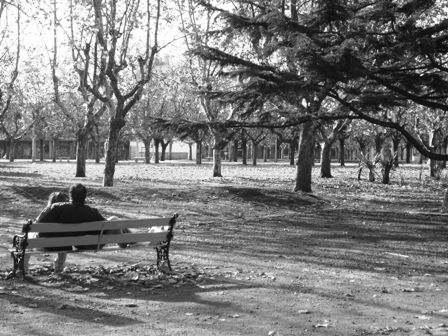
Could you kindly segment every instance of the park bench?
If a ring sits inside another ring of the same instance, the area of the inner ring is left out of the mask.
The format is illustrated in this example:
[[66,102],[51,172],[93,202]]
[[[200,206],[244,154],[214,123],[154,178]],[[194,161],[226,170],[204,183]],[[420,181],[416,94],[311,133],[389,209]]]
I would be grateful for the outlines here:
[[139,160],[144,161],[147,159],[144,157],[134,157],[135,162],[138,163]]
[[[23,225],[22,234],[13,236],[13,246],[9,251],[13,260],[13,269],[8,277],[14,277],[19,269],[25,278],[25,270],[24,263],[25,255],[56,253],[64,252],[70,253],[114,251],[119,249],[116,244],[129,244],[133,246],[138,243],[146,243],[154,248],[157,254],[157,269],[162,271],[162,264],[166,264],[169,270],[172,271],[169,256],[170,243],[173,236],[173,229],[178,215],[174,213],[173,217],[157,217],[142,219],[129,219],[89,222],[71,224],[53,223],[39,223],[33,224],[32,220],[28,220],[27,224]],[[56,233],[58,237],[33,237],[32,233]],[[44,250],[48,248],[60,248],[65,246],[65,250],[52,251]],[[124,229],[133,229],[126,233],[118,233]],[[73,245],[81,249],[71,249]],[[77,231],[84,235],[75,235]],[[74,235],[62,236],[66,233]],[[114,233],[106,232],[112,229]]]
[[62,157],[58,157],[59,162],[62,162],[63,160],[69,162],[70,162],[71,157],[64,157],[60,156]]

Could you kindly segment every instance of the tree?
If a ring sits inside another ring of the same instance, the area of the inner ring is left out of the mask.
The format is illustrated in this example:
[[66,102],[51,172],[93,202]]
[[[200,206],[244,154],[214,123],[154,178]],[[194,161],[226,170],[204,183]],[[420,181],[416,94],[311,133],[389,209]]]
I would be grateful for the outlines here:
[[338,120],[336,121],[330,122],[320,125],[319,130],[320,140],[322,141],[321,150],[321,166],[320,177],[325,178],[332,178],[331,169],[331,149],[338,137],[344,130],[347,124],[348,120]]
[[[2,25],[2,30],[0,42],[0,46],[2,47],[2,55],[0,59],[0,119],[2,123],[8,112],[15,94],[15,83],[19,74],[19,64],[21,52],[21,11],[20,4],[10,4],[5,1],[0,1],[0,19],[4,16],[8,15],[7,11],[7,7],[10,6],[15,10],[15,15],[14,19],[16,23],[15,30],[10,28],[7,23],[7,20],[1,21]],[[9,113],[9,120],[1,125],[5,131],[4,125],[11,122],[11,114],[13,115],[12,119],[15,126],[20,119],[16,112]],[[16,41],[15,46],[9,38],[9,34],[15,37]]]
[[8,145],[7,152],[8,158],[11,163],[15,160],[15,149],[17,142],[25,136],[33,125],[34,119],[29,110],[24,104],[23,95],[19,101],[17,94],[14,100],[15,101],[11,101],[8,109],[3,116],[2,120],[0,122],[0,128],[5,138]]
[[262,129],[250,129],[246,130],[246,136],[250,139],[252,146],[252,166],[256,166],[257,162],[258,150],[259,144],[266,138],[267,134],[266,135],[266,130]]
[[76,70],[81,74],[80,87],[88,92],[106,106],[109,113],[109,126],[103,183],[104,186],[112,186],[114,175],[121,129],[126,125],[126,117],[129,112],[141,98],[145,85],[150,82],[156,55],[160,52],[159,41],[159,27],[161,18],[162,0],[157,0],[154,5],[148,0],[142,4],[136,0],[119,1],[115,0],[104,2],[100,0],[94,0],[93,5],[93,23],[87,40],[82,47],[82,56]]
[[[254,1],[241,1],[236,12],[204,4],[221,14],[232,28],[222,32],[230,36],[242,33],[254,44],[271,56],[270,62],[261,63],[241,56],[241,52],[229,54],[215,48],[204,48],[198,51],[203,57],[228,67],[228,74],[246,78],[244,88],[238,92],[239,97],[250,97],[248,93],[281,97],[288,101],[288,95],[301,96],[307,113],[313,120],[331,116],[321,114],[319,103],[325,97],[332,97],[350,111],[348,117],[356,116],[383,127],[396,129],[423,154],[434,159],[446,159],[446,155],[434,152],[422,145],[406,125],[395,120],[383,112],[393,107],[410,102],[444,111],[448,109],[445,86],[448,82],[445,64],[448,47],[447,20],[436,13],[443,5],[434,1],[408,1],[404,2],[323,0],[316,2],[295,1],[278,3],[270,3]],[[291,7],[290,16],[286,15],[286,5]],[[302,144],[310,145],[305,140]]]
[[[209,132],[213,140],[213,177],[222,177],[221,164],[221,153],[233,135],[234,131],[228,128],[216,124],[227,119],[232,115],[232,111],[226,104],[222,104],[215,96],[214,93],[223,87],[228,87],[228,80],[220,79],[218,75],[223,68],[215,63],[200,57],[195,57],[190,59],[190,69],[191,83],[195,86],[203,116],[208,123]],[[212,11],[198,7],[194,0],[189,0],[182,2],[178,0],[177,3],[181,21],[182,31],[184,33],[186,46],[189,53],[194,55],[194,48],[205,46],[209,47],[219,45],[225,49],[226,42],[219,39],[212,39],[210,34],[214,29],[213,25],[216,21]]]
[[[89,137],[92,133],[96,124],[106,110],[106,106],[94,95],[90,93],[84,85],[85,77],[87,72],[88,62],[84,63],[84,68],[78,67],[89,55],[83,55],[76,46],[76,39],[75,32],[82,36],[87,29],[86,28],[81,18],[85,19],[85,16],[76,11],[74,7],[73,0],[69,1],[69,13],[70,49],[65,51],[71,55],[71,60],[63,60],[71,64],[71,69],[74,69],[78,78],[78,82],[74,81],[70,82],[70,74],[72,74],[72,70],[67,71],[64,75],[64,80],[61,80],[58,58],[58,37],[57,30],[61,25],[61,21],[58,16],[57,0],[53,0],[53,58],[51,63],[51,67],[55,102],[65,116],[71,123],[74,129],[77,143],[76,154],[76,177],[86,177],[86,169],[87,149]],[[99,91],[103,84],[103,80],[95,78],[92,82],[92,88]],[[64,92],[61,92],[62,81],[64,84]],[[83,10],[83,7],[78,7],[79,11]],[[80,27],[76,27],[80,20]]]

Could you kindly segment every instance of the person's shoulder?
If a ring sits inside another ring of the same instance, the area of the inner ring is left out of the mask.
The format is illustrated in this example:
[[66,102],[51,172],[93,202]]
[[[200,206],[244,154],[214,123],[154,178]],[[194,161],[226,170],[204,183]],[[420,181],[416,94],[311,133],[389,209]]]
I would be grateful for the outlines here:
[[88,205],[84,205],[85,209],[91,213],[95,218],[95,220],[100,220],[98,221],[105,220],[105,219],[98,209],[94,207]]
[[57,202],[59,203],[55,203],[51,205],[50,210],[57,210],[62,209],[73,206],[70,204],[72,203],[66,202]]

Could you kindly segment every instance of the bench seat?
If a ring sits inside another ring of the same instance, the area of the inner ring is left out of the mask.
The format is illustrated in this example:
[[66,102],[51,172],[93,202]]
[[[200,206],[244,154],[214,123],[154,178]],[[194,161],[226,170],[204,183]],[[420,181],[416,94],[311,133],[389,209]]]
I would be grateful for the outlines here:
[[[58,253],[63,252],[69,253],[84,252],[96,252],[117,250],[116,246],[107,246],[111,244],[129,244],[144,243],[156,249],[157,255],[157,268],[161,271],[161,266],[164,262],[170,271],[169,249],[171,240],[173,236],[173,229],[178,215],[176,214],[171,217],[157,217],[141,219],[129,219],[68,224],[56,223],[34,223],[30,220],[24,225],[22,230],[23,234],[13,236],[13,246],[9,251],[13,260],[13,269],[10,276],[15,276],[19,269],[25,277],[24,261],[26,254]],[[58,236],[46,237],[38,237],[43,233],[52,233]],[[46,250],[48,248],[63,248],[56,251]],[[80,249],[66,247],[80,247]],[[127,233],[121,233],[124,229]]]

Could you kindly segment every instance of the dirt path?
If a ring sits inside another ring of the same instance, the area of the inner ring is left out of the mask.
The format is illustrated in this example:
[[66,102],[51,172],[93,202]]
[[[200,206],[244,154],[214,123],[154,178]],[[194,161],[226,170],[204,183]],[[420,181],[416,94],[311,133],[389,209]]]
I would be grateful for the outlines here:
[[[208,178],[210,166],[181,165],[165,163],[161,165],[121,164],[117,167],[116,187],[101,188],[101,165],[88,164],[89,178],[80,179],[70,178],[73,165],[62,163],[51,164],[0,163],[0,202],[3,208],[0,217],[0,335],[280,335],[448,335],[448,231],[445,218],[437,213],[445,185],[417,178],[419,169],[403,168],[393,174],[392,185],[387,186],[354,180],[355,168],[334,169],[335,179],[321,181],[315,177],[314,195],[301,195],[289,192],[294,169],[284,164],[251,167],[228,165],[223,168],[225,179]],[[12,234],[16,233],[25,219],[34,217],[42,207],[48,194],[55,189],[65,189],[75,181],[85,183],[92,192],[89,200],[105,214],[137,218],[152,214],[167,215],[177,211],[180,215],[172,248],[173,275],[158,274],[154,267],[155,253],[141,245],[124,251],[69,255],[66,273],[58,277],[51,274],[51,255],[42,255],[32,260],[32,282],[4,279],[12,261],[7,253]]]

